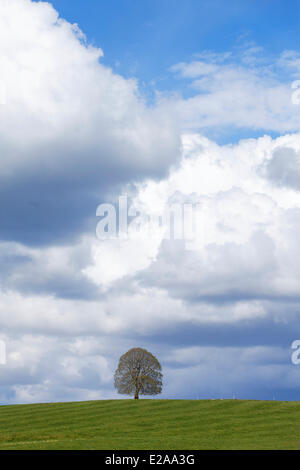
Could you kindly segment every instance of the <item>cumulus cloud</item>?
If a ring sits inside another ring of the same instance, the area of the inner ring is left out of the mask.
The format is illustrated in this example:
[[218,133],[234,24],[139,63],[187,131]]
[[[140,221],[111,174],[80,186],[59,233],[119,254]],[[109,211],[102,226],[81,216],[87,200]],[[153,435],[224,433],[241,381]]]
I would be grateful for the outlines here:
[[[149,241],[145,229],[144,252],[150,254],[146,267],[134,261],[128,265],[128,257],[134,256],[134,240],[111,240],[99,242],[107,257],[94,256],[93,269],[85,271],[100,287],[104,281],[99,270],[110,272],[109,258],[113,245],[118,253],[118,266],[114,264],[113,279],[105,279],[110,298],[118,292],[127,292],[121,296],[124,318],[136,317],[136,324],[129,326],[144,340],[160,346],[161,354],[172,354],[173,348],[193,346],[188,362],[197,361],[194,349],[198,344],[206,345],[201,353],[203,366],[174,363],[168,370],[168,392],[177,394],[181,383],[191,383],[191,398],[198,387],[201,396],[208,396],[216,386],[217,371],[225,370],[219,385],[228,396],[234,389],[245,396],[257,396],[257,389],[250,384],[255,382],[261,393],[279,390],[282,397],[288,396],[297,373],[290,364],[289,347],[295,335],[299,334],[299,272],[297,260],[299,249],[298,232],[300,199],[298,188],[291,185],[275,184],[267,170],[280,151],[284,155],[297,153],[300,145],[299,134],[293,134],[275,139],[267,137],[242,141],[235,145],[219,146],[203,137],[194,134],[183,137],[183,158],[180,166],[165,179],[141,184],[133,204],[142,208],[146,214],[157,214],[171,201],[192,202],[197,206],[198,227],[193,242],[187,244],[182,240],[164,240],[161,231]],[[220,347],[220,357],[226,357],[226,365],[217,362],[213,367],[208,347]],[[272,347],[275,359],[282,353],[280,364],[267,362],[266,357],[255,352]],[[234,358],[246,355],[253,361],[251,367]],[[148,315],[150,297],[154,306],[150,321]],[[228,346],[241,349],[233,349],[229,355]],[[140,317],[145,328],[140,328]],[[139,249],[144,242],[141,236]],[[117,302],[113,310],[118,312]],[[183,352],[179,348],[178,357]]]
[[97,205],[119,185],[148,176],[162,176],[179,155],[179,139],[174,121],[170,114],[156,108],[148,108],[139,92],[136,80],[127,80],[101,64],[102,50],[87,45],[79,28],[63,20],[49,3],[26,0],[2,0],[0,8],[0,66],[1,84],[5,90],[5,105],[0,106],[0,127],[2,164],[0,172],[0,212],[2,221],[0,235],[2,239],[19,241],[28,244],[61,242],[85,230],[89,219],[94,216]]
[[268,161],[267,161],[263,170],[265,171],[266,177],[276,185],[288,187],[298,190],[300,189],[300,153],[294,150],[293,148],[284,147],[282,148],[278,148],[273,154],[272,158]]
[[[23,335],[55,337],[55,349],[61,349],[74,338],[74,346],[63,355],[71,371],[87,360],[92,370],[94,362],[88,358],[96,338],[109,338],[115,348],[98,350],[98,354],[106,358],[113,370],[118,355],[129,345],[141,344],[157,349],[167,368],[166,394],[181,394],[179,380],[189,381],[194,390],[195,372],[207,382],[201,393],[205,395],[216,387],[214,370],[222,366],[216,364],[212,370],[207,348],[202,351],[206,365],[189,367],[167,358],[179,348],[216,347],[226,355],[227,348],[249,348],[274,348],[276,358],[280,347],[284,352],[288,367],[290,345],[299,329],[300,300],[299,296],[298,227],[300,220],[300,197],[298,189],[289,185],[275,184],[267,170],[279,152],[298,152],[300,144],[299,133],[273,139],[267,136],[239,142],[235,145],[220,146],[199,135],[191,134],[183,137],[183,154],[181,164],[166,178],[159,181],[149,180],[138,185],[131,203],[148,214],[158,214],[171,201],[191,202],[198,208],[196,214],[200,219],[193,242],[186,244],[184,240],[167,240],[160,229],[150,240],[141,228],[136,238],[129,232],[129,239],[100,240],[83,237],[77,245],[45,248],[26,248],[17,244],[3,244],[2,252],[14,257],[19,269],[15,272],[8,263],[9,276],[4,277],[0,308],[1,327],[7,336],[21,333],[20,344],[24,342]],[[59,375],[49,366],[57,381],[56,385],[43,386],[44,400],[53,393],[60,397],[59,382],[65,391],[72,384],[74,394],[82,398],[81,387],[88,383],[91,390],[99,383],[99,396],[109,396],[109,380],[103,385],[93,374],[82,378]],[[245,365],[235,361],[235,353],[229,353],[224,367],[235,371],[229,376],[225,374],[222,380],[224,394],[233,388],[240,393],[256,393],[242,371]],[[283,373],[292,390],[295,371],[285,371],[284,363],[263,365],[264,357],[251,354],[253,381],[260,371],[268,371],[273,388],[278,388]],[[22,385],[25,400],[39,396],[42,379],[33,374],[36,385]],[[55,277],[59,285],[69,282],[75,290],[81,284],[87,295],[83,295],[79,289],[77,298],[55,284]],[[258,382],[262,390],[265,376],[262,372]],[[282,396],[290,392],[281,387]],[[36,278],[36,290],[30,288]]]
[[[208,299],[223,300],[276,297],[283,296],[298,296],[299,287],[295,270],[295,264],[290,261],[296,254],[295,238],[300,198],[297,190],[273,185],[260,170],[263,164],[270,165],[279,149],[289,149],[293,147],[296,152],[299,145],[299,134],[272,140],[266,137],[258,140],[244,141],[237,145],[218,148],[201,138],[193,137],[187,138],[187,148],[194,153],[195,147],[199,149],[198,156],[184,160],[181,169],[173,174],[170,179],[158,185],[165,185],[165,193],[170,197],[173,192],[179,191],[190,201],[191,195],[200,208],[199,212],[200,224],[190,251],[182,254],[182,244],[171,249],[166,245],[161,247],[156,260],[143,274],[143,279],[172,290],[175,295],[184,296],[188,299]],[[145,192],[153,191],[156,195],[155,183],[151,183]],[[179,263],[182,269],[176,270]]]
[[[215,399],[230,399],[234,398],[241,399],[246,398],[271,400],[287,396],[289,391],[297,381],[298,374],[296,369],[287,364],[289,360],[287,352],[284,348],[264,347],[223,348],[213,347],[192,347],[176,349],[165,359],[168,366],[168,384],[171,396],[176,396],[178,389],[182,389],[182,394],[193,399],[202,398]],[[186,391],[186,383],[191,384]],[[256,393],[258,388],[260,392]]]
[[[234,146],[220,146],[198,135],[186,135],[183,142],[184,155],[180,168],[172,172],[168,178],[159,182],[151,181],[140,185],[137,197],[133,203],[141,206],[146,214],[156,214],[159,207],[161,213],[174,196],[183,203],[192,202],[197,208],[197,224],[193,242],[188,245],[182,241],[163,240],[162,231],[149,240],[145,231],[145,241],[141,235],[139,250],[149,255],[141,264],[142,256],[128,264],[128,258],[133,257],[135,240],[111,240],[98,242],[99,249],[107,255],[99,258],[94,256],[93,266],[85,271],[95,282],[102,283],[102,275],[97,276],[97,269],[109,274],[111,264],[114,270],[113,280],[120,278],[137,273],[138,283],[169,289],[177,296],[189,299],[231,299],[236,296],[241,299],[264,298],[274,295],[297,295],[298,284],[294,263],[287,263],[288,255],[292,258],[296,252],[295,238],[300,200],[300,196],[297,190],[279,185],[274,185],[267,172],[261,169],[269,167],[278,153],[292,148],[296,153],[300,143],[298,133],[273,140],[267,136],[257,140],[242,141]],[[113,262],[116,251],[118,255],[118,264]]]

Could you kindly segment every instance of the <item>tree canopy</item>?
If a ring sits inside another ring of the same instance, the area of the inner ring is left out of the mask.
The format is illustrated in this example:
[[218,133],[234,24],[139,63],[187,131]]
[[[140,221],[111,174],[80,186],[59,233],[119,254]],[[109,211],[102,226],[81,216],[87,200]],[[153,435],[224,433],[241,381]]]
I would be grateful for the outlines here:
[[145,349],[139,348],[133,348],[120,357],[119,363],[114,376],[114,383],[116,388],[120,394],[134,395],[134,399],[138,399],[140,395],[155,395],[161,393],[162,389],[162,379],[161,366],[157,358]]

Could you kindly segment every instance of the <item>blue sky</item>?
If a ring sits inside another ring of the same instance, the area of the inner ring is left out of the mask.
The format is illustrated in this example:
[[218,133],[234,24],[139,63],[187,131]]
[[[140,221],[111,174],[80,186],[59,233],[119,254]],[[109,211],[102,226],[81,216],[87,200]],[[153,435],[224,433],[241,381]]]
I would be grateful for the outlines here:
[[[246,398],[299,400],[300,367],[291,362],[291,344],[300,338],[300,271],[299,267],[300,191],[300,58],[299,37],[300,1],[212,1],[54,0],[48,3],[29,0],[1,0],[0,7],[0,183],[0,340],[6,342],[7,362],[0,365],[0,403],[19,403],[119,398],[113,386],[113,374],[120,356],[131,347],[146,347],[161,360],[164,374],[163,398]],[[112,213],[120,214],[119,196],[127,196],[130,209],[129,220],[139,212],[148,220],[164,220],[162,226],[155,225],[150,235],[148,223],[129,227],[128,238],[99,238],[98,223],[104,220],[98,205],[108,203]],[[174,204],[195,209],[193,241],[169,238],[166,211]]]
[[126,77],[136,76],[140,81],[148,84],[155,79],[163,89],[168,89],[172,86],[176,87],[168,73],[169,67],[176,63],[189,60],[196,54],[204,50],[212,50],[219,53],[228,51],[244,42],[253,41],[265,49],[266,54],[277,54],[286,49],[295,49],[299,39],[300,15],[300,2],[296,0],[283,1],[279,0],[231,0],[227,2],[220,0],[150,0],[137,2],[133,0],[115,0],[113,2],[89,0],[83,1],[54,0],[52,3],[59,12],[62,17],[73,23],[78,23],[90,42],[102,48],[105,54],[103,62],[112,67]]
[[[235,0],[226,3],[222,0],[205,1],[189,0],[180,2],[175,0],[153,0],[137,2],[133,0],[118,0],[113,2],[88,0],[84,2],[77,0],[71,3],[67,0],[55,0],[51,3],[56,7],[62,17],[73,23],[78,23],[86,35],[88,42],[102,48],[105,55],[101,61],[126,78],[134,77],[138,80],[140,89],[150,104],[155,100],[155,90],[180,93],[185,97],[194,96],[194,91],[186,80],[174,75],[170,70],[173,65],[185,61],[193,61],[203,50],[221,54],[231,51],[239,51],[251,44],[262,48],[264,56],[273,59],[285,50],[295,50],[298,46],[300,19],[300,2],[296,0],[285,2],[281,0],[247,0],[243,1]],[[242,138],[263,136],[263,129],[255,130],[249,128],[245,130],[227,130],[225,134],[212,136],[220,143],[225,144]],[[272,136],[277,136],[281,133],[269,130]],[[290,77],[284,76],[288,81]],[[211,131],[206,133],[211,136]]]

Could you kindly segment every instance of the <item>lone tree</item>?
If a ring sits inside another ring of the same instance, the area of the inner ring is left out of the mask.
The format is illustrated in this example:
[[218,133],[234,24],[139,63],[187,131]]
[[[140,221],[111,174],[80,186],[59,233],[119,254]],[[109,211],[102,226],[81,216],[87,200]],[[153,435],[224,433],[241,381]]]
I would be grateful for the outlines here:
[[162,379],[161,366],[156,357],[146,350],[141,348],[133,348],[120,357],[119,364],[114,376],[114,381],[115,387],[120,394],[134,395],[134,399],[138,399],[140,394],[143,395],[153,395],[161,393],[162,389]]

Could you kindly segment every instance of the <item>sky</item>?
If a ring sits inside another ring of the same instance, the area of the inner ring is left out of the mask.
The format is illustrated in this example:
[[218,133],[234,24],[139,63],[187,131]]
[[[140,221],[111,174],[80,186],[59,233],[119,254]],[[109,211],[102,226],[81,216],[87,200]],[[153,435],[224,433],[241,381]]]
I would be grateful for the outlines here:
[[[31,0],[0,0],[0,8],[0,324],[0,346],[6,345],[6,361],[0,359],[0,404],[127,398],[114,390],[113,377],[120,356],[133,347],[146,348],[160,360],[164,376],[162,398],[224,398],[300,400],[300,366],[292,362],[292,343],[300,339],[300,270],[299,266],[300,194],[300,56],[299,39],[300,1],[245,1],[105,0],[35,2]],[[174,204],[187,210],[184,228],[192,226],[192,233],[174,236],[177,218],[166,217],[164,212]],[[122,235],[124,210],[123,201],[128,205],[127,233]],[[103,225],[114,230],[101,232]]]

